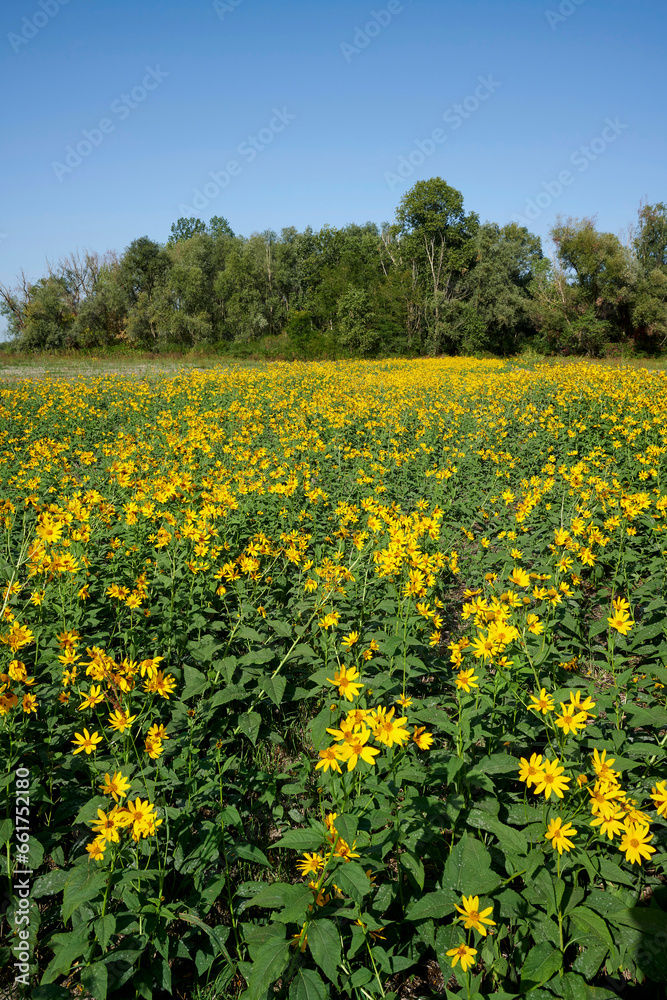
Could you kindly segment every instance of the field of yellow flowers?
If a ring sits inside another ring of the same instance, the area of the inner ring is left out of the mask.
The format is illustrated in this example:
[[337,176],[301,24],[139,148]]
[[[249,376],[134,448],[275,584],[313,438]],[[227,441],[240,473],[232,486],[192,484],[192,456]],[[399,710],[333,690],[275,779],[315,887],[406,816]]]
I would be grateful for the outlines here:
[[0,594],[0,725],[3,771],[0,843],[7,888],[3,909],[0,987],[35,1000],[178,997],[310,1000],[420,997],[573,1000],[664,996],[667,973],[667,592],[667,374],[583,363],[531,366],[459,358],[272,365],[147,377],[42,378],[0,383]]

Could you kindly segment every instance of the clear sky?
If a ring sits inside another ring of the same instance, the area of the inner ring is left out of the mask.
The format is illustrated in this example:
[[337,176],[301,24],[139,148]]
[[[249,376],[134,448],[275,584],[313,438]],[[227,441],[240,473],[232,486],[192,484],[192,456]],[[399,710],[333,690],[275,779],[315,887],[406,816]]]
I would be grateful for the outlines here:
[[0,85],[3,96],[3,154],[0,160],[0,280],[10,284],[21,267],[32,280],[44,273],[45,263],[75,249],[120,250],[142,234],[164,242],[179,215],[226,216],[235,232],[391,220],[401,195],[420,179],[438,175],[463,192],[466,208],[500,224],[519,218],[544,237],[557,215],[597,215],[599,227],[620,234],[635,219],[640,199],[667,200],[667,121],[664,76],[665,0],[485,0],[339,0],[325,3],[253,0],[4,0],[0,12]]

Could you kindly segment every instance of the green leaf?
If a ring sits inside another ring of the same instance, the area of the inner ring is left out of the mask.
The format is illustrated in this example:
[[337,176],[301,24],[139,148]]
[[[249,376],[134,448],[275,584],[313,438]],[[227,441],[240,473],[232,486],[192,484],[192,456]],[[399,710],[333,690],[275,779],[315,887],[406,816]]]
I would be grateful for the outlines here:
[[279,936],[274,936],[265,943],[256,953],[253,960],[252,970],[249,977],[247,993],[249,1000],[258,1000],[265,992],[280,976],[288,962],[289,956],[289,942]]
[[530,899],[535,900],[545,907],[547,914],[551,915],[555,915],[558,909],[556,901],[554,878],[543,866],[529,884],[527,894]]
[[643,934],[651,937],[656,936],[667,935],[667,913],[655,906],[649,907],[632,907],[616,910],[610,915],[610,920],[615,924],[639,929]]
[[589,981],[594,979],[608,951],[606,945],[589,945],[574,959],[573,966],[573,970],[580,973]]
[[12,819],[6,817],[0,823],[0,847],[4,847],[6,843],[11,842],[13,835],[14,827]]
[[512,773],[516,774],[518,764],[516,759],[508,754],[504,753],[498,753],[480,759],[475,766],[467,775],[469,780],[478,774],[485,775],[505,774]]
[[322,833],[312,829],[297,829],[287,831],[282,838],[272,845],[274,848],[285,848],[300,851],[317,851],[322,845],[324,838]]
[[583,928],[585,932],[592,932],[599,940],[601,944],[605,944],[608,947],[613,947],[614,943],[608,927],[601,916],[589,908],[582,906],[577,906],[570,914],[570,919]]
[[608,630],[609,627],[606,616],[602,618],[602,619],[594,623],[589,630],[589,641],[595,637]]
[[617,864],[606,857],[602,856],[600,859],[600,873],[602,878],[609,882],[625,885],[631,888],[635,886],[635,881],[631,875],[625,871]]
[[631,635],[631,644],[630,648],[633,650],[647,640],[656,638],[662,634],[665,628],[663,622],[656,622],[642,627],[636,632]]
[[271,620],[267,619],[267,624],[281,637],[287,638],[291,636],[292,632],[292,628],[289,623],[278,620]]
[[266,693],[276,706],[280,706],[286,686],[286,679],[279,674],[275,676],[269,675],[261,678],[259,686]]
[[96,962],[82,970],[80,974],[81,983],[86,990],[97,1000],[106,1000],[108,983],[108,970],[107,965],[102,962]]
[[447,915],[455,912],[455,905],[459,903],[459,898],[449,890],[440,889],[424,895],[415,900],[408,908],[406,912],[406,917],[413,922],[426,919],[440,919]]
[[103,950],[105,949],[111,937],[115,931],[116,925],[116,917],[111,914],[107,914],[94,921],[93,925],[96,938]]
[[561,968],[562,954],[548,942],[544,942],[531,949],[527,956],[521,971],[521,982],[522,992],[542,986]]
[[369,878],[360,864],[354,861],[350,861],[341,865],[336,869],[334,877],[336,883],[343,893],[360,903],[365,895],[371,891],[372,885]]
[[257,713],[252,711],[243,714],[238,717],[238,724],[239,728],[248,738],[254,746],[256,743],[261,723],[261,716]]
[[261,849],[254,845],[244,845],[238,846],[234,845],[233,851],[237,857],[266,867],[271,867],[271,864]]
[[192,666],[186,665],[184,668],[184,689],[181,695],[181,700],[185,701],[195,696],[199,695],[209,686],[209,682],[205,674]]
[[[667,712],[659,707],[654,707],[649,709],[635,705],[625,704],[624,710],[630,722],[630,727],[654,727],[658,730],[667,726]],[[656,746],[656,753],[660,749]]]
[[307,935],[308,946],[315,962],[322,970],[330,981],[338,985],[337,969],[341,962],[341,945],[338,930],[332,921],[325,919],[318,919],[308,922]]
[[74,819],[74,824],[80,824],[91,825],[92,822],[97,819],[97,810],[102,808],[105,812],[108,805],[108,800],[103,796],[95,796],[88,800],[85,804],[79,811]]
[[[268,908],[280,908],[290,904],[293,900],[303,889],[303,885],[294,885],[290,883],[280,882],[276,882],[268,885],[255,895],[248,906],[260,906]],[[312,893],[309,888],[308,893],[312,902]]]
[[399,862],[414,879],[420,891],[423,890],[425,879],[425,871],[424,866],[421,860],[409,851],[404,851],[399,857]]
[[326,1000],[329,996],[329,992],[328,988],[316,971],[307,969],[299,968],[290,986],[289,995],[290,1000]]
[[88,928],[84,926],[76,932],[55,934],[50,938],[48,945],[54,953],[54,957],[47,967],[40,981],[44,985],[51,983],[61,975],[67,975],[73,962],[81,956],[89,947]]
[[241,657],[238,661],[239,664],[244,665],[258,665],[266,663],[274,658],[274,651],[266,646],[262,646],[261,648],[250,652]]
[[554,980],[554,984],[549,984],[553,988],[558,990],[558,995],[565,1000],[588,1000],[588,990],[587,985],[583,978],[574,972],[568,972],[561,978]]
[[44,896],[58,893],[62,890],[67,880],[69,873],[63,869],[55,869],[36,879],[32,889],[31,896],[36,899],[42,898]]
[[480,895],[493,891],[502,881],[490,867],[491,857],[482,843],[470,834],[464,834],[452,850],[444,868],[442,879],[442,887],[466,895]]
[[345,840],[350,847],[354,844],[358,823],[357,817],[350,815],[340,815],[334,821],[334,827],[341,838]]
[[212,709],[235,700],[242,700],[248,698],[248,691],[241,684],[229,684],[223,689],[215,693],[211,699],[209,707]]
[[104,872],[91,870],[87,864],[75,867],[69,875],[63,889],[63,901],[62,905],[63,923],[66,924],[76,909],[83,903],[92,903],[98,894],[106,884],[107,876]]

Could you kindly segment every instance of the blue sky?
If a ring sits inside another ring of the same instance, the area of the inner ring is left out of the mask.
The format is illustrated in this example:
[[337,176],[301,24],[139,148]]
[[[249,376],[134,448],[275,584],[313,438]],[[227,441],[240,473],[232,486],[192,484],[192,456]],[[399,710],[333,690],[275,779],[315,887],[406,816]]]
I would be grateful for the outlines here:
[[3,95],[3,153],[0,164],[0,280],[10,284],[21,267],[32,280],[44,273],[45,263],[77,248],[120,251],[141,234],[164,242],[179,215],[226,216],[235,232],[391,220],[401,195],[420,179],[439,175],[464,193],[466,208],[501,224],[518,217],[544,238],[557,215],[597,215],[599,227],[619,234],[635,219],[639,200],[666,200],[667,135],[664,90],[664,0],[517,0],[513,2],[421,0],[339,0],[335,3],[224,0],[181,3],[165,0],[4,0],[0,14],[0,83]]

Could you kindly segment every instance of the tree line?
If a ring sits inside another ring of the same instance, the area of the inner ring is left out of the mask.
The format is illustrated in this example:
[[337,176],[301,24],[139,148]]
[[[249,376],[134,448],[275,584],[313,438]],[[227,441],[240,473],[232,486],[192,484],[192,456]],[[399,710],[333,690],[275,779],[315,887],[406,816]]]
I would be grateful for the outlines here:
[[0,312],[6,317],[13,348],[24,351],[104,347],[125,344],[152,351],[210,346],[233,352],[268,351],[305,357],[392,354],[419,355],[489,353],[506,356],[529,344],[544,352],[600,354],[607,343],[629,343],[636,349],[656,353],[667,343],[667,205],[642,204],[626,241],[597,229],[594,218],[559,218],[551,230],[553,258],[544,256],[540,238],[516,223],[500,226],[464,209],[463,195],[438,177],[416,183],[401,199],[392,223],[281,230],[237,236],[223,217],[178,219],[164,245],[146,236],[136,239],[121,253],[74,252],[48,268],[48,273],[34,283],[21,276],[14,287],[0,285]]

